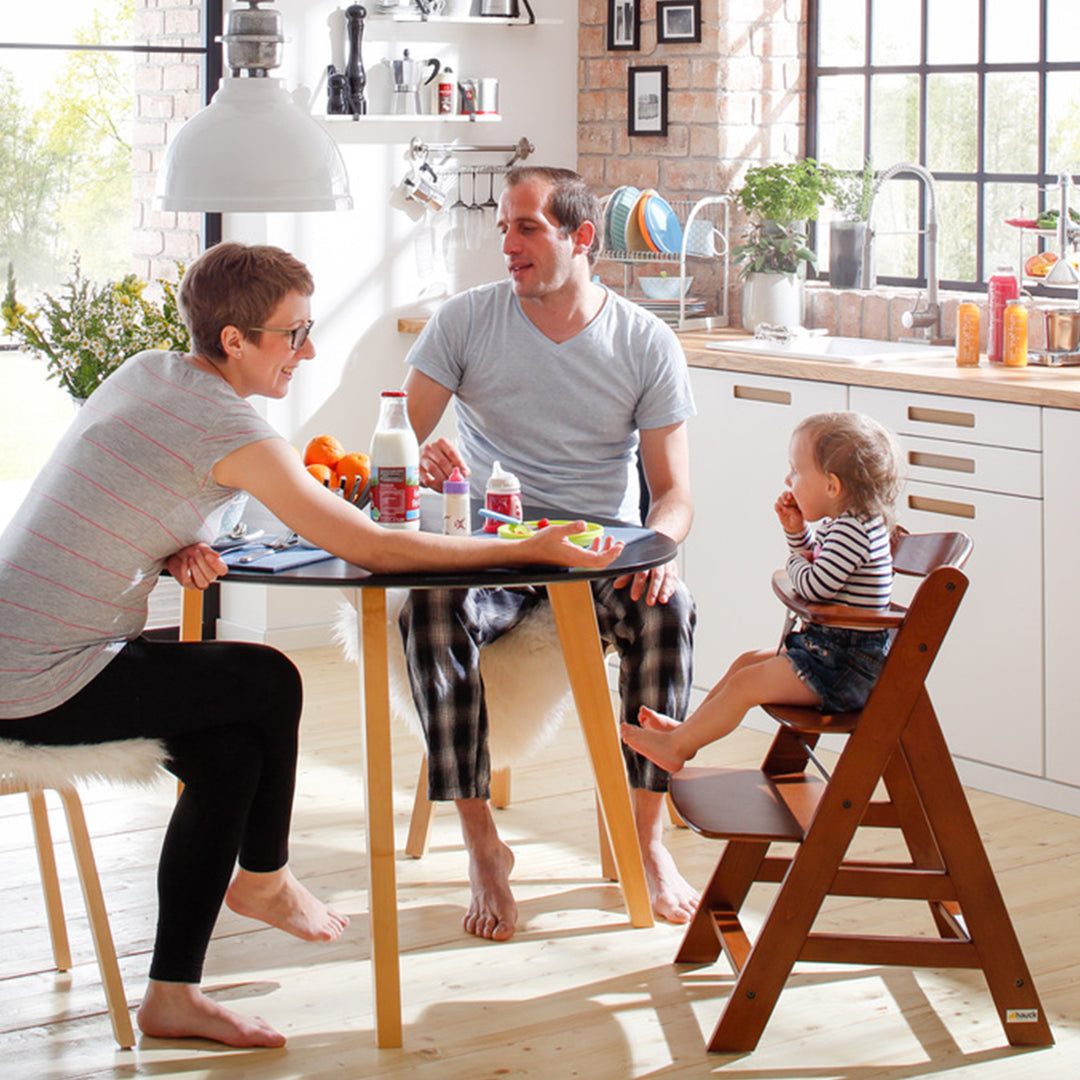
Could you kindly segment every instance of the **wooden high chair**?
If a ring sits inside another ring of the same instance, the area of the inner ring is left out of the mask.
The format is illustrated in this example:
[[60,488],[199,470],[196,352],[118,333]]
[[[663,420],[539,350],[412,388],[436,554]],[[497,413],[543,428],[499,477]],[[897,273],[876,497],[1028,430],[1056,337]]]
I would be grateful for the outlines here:
[[[1049,1046],[1053,1039],[924,683],[969,582],[960,568],[973,546],[963,533],[900,535],[894,547],[895,571],[923,578],[909,607],[876,614],[837,605],[807,604],[795,595],[783,571],[774,576],[774,589],[789,609],[805,621],[863,629],[886,628],[894,635],[882,675],[861,712],[829,715],[812,708],[767,705],[766,711],[781,724],[760,770],[685,768],[671,778],[671,795],[686,823],[703,835],[728,841],[675,960],[680,963],[713,963],[722,948],[738,977],[707,1047],[712,1052],[748,1052],[755,1048],[795,962],[981,969],[1010,1045]],[[813,933],[812,928],[827,895],[917,900],[927,904],[938,936]],[[848,860],[846,855],[859,827],[899,829],[908,850],[907,861]],[[750,941],[738,917],[751,886],[760,881],[780,886],[755,942]],[[830,777],[816,759],[813,748],[825,732],[847,737]],[[767,855],[773,842],[796,843],[794,855],[779,857]],[[820,769],[823,779],[807,771],[808,762]],[[873,798],[881,784],[885,798]]]

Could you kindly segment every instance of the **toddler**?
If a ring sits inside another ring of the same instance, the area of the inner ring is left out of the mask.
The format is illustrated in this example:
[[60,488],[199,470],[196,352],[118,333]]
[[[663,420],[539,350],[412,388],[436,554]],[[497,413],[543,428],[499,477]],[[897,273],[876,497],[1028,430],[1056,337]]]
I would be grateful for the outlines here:
[[[790,547],[786,569],[794,590],[806,601],[835,603],[880,610],[889,607],[892,586],[891,533],[895,504],[901,488],[900,456],[892,436],[876,421],[851,411],[811,415],[796,427],[789,447],[790,471],[774,507]],[[786,636],[781,650],[759,650],[742,654],[683,725],[644,707],[639,712],[640,726],[621,724],[622,741],[663,768],[675,772],[702,747],[733,731],[750,708],[767,703],[816,706],[827,712],[853,711],[863,707],[884,663],[889,640],[885,630],[866,631],[806,624]],[[820,522],[815,531],[806,523]]]

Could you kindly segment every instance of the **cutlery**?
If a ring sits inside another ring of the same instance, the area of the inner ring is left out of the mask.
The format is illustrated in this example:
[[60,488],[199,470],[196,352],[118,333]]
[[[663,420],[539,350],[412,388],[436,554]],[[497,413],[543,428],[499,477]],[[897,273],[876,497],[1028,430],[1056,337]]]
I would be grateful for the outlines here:
[[478,512],[481,516],[504,523],[509,524],[518,525],[522,524],[522,520],[496,511],[485,508],[481,508]]

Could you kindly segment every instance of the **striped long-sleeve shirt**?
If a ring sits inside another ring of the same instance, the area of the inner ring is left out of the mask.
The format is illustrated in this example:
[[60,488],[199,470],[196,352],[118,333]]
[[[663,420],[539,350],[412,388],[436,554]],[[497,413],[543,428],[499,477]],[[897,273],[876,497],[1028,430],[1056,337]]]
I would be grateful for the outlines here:
[[806,600],[813,602],[829,602],[876,609],[886,608],[890,602],[893,574],[889,534],[881,515],[864,521],[851,516],[842,515],[834,519],[825,519],[815,531],[805,527],[800,534],[785,534],[790,551],[786,569],[795,591]]
[[145,352],[128,359],[88,400],[34,483],[26,499],[0,537],[0,719],[33,716],[61,704],[88,683],[146,623],[147,598],[167,558],[192,542],[213,540],[225,507],[236,493],[215,483],[211,469],[217,461],[244,445],[277,435],[273,428],[219,376],[198,369],[177,353]]

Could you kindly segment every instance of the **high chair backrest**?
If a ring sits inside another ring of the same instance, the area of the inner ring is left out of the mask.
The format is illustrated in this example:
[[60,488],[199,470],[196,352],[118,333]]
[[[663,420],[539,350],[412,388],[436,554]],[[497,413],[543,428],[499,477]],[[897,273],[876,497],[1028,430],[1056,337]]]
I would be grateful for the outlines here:
[[935,568],[943,566],[962,567],[971,553],[973,542],[966,534],[958,532],[912,534],[899,527],[894,535],[892,545],[893,566],[896,573],[924,577]]

